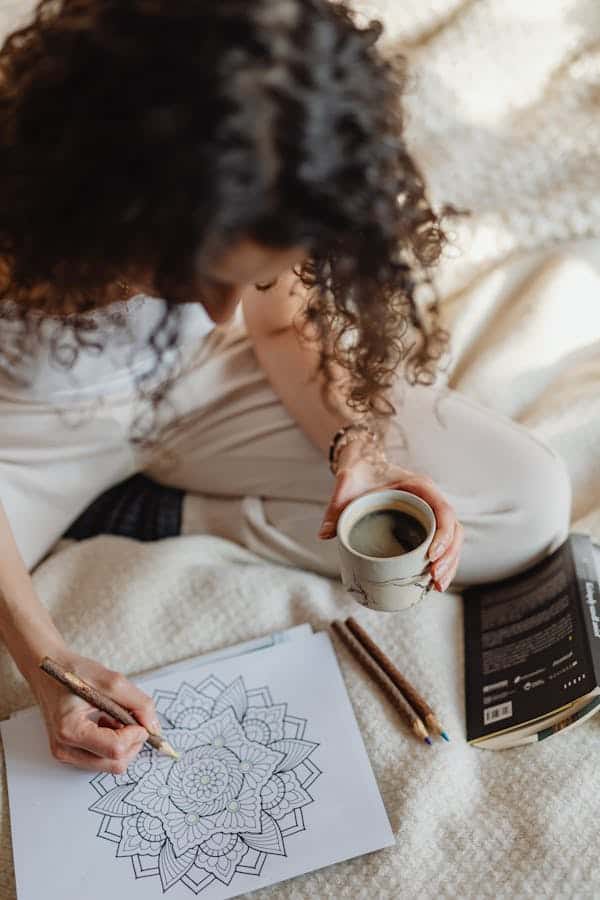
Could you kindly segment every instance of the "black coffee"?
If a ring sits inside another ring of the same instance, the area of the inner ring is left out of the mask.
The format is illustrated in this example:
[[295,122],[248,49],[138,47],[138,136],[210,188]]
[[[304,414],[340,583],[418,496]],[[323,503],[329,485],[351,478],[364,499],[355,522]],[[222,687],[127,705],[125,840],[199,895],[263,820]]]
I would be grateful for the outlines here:
[[351,547],[364,555],[376,557],[390,557],[402,555],[415,549],[426,539],[427,532],[422,523],[409,514],[396,509],[379,509],[367,514],[356,522],[351,528],[348,540]]

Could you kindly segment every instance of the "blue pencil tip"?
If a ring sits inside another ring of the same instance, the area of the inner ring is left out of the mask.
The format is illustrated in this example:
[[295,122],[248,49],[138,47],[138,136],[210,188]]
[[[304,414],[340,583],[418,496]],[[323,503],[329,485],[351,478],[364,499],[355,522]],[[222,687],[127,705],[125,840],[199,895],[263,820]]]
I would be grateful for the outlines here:
[[450,742],[450,738],[449,737],[445,731],[441,731],[440,733],[442,738],[447,742]]
[[431,746],[432,745],[432,741],[430,737],[428,736],[424,738],[424,740],[427,744]]

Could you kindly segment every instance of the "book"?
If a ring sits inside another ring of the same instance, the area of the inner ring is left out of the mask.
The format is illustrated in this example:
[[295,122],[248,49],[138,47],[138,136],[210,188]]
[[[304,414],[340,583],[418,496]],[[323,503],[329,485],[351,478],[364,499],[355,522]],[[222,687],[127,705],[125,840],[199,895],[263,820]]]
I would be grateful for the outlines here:
[[581,723],[600,710],[600,587],[595,545],[588,535],[573,533],[558,550],[517,576],[467,589],[464,593],[465,680],[467,741],[475,746],[487,749],[502,749],[537,742]]

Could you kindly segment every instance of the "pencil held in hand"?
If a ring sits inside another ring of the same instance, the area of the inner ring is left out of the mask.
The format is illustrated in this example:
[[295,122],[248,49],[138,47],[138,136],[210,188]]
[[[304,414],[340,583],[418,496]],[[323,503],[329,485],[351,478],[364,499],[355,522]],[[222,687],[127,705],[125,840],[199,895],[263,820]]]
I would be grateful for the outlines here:
[[[124,725],[140,725],[138,721],[131,713],[110,697],[80,678],[74,673],[67,670],[57,662],[46,656],[40,665],[41,670],[65,686],[75,694],[97,709],[106,713]],[[150,733],[146,741],[156,750],[177,760],[180,756],[169,743],[158,734]]]
[[353,617],[348,617],[345,623],[354,636],[401,692],[411,706],[419,715],[429,730],[441,736],[444,740],[450,741],[439,720],[425,699],[419,694],[414,686],[402,674],[393,663]]
[[374,681],[379,685],[393,705],[396,710],[418,738],[424,740],[427,744],[431,744],[431,740],[423,722],[411,707],[401,692],[394,684],[389,677],[379,666],[343,622],[335,620],[331,627],[346,645],[352,654],[370,674]]

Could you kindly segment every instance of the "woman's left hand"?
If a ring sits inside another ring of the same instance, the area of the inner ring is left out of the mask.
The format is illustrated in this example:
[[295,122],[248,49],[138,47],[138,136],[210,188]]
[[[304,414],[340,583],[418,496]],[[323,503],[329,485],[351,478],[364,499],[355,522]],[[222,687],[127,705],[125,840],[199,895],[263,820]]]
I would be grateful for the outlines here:
[[432,507],[438,526],[428,553],[431,562],[431,572],[435,588],[439,591],[445,591],[454,579],[458,565],[464,537],[462,525],[458,521],[453,510],[441,492],[429,477],[411,472],[397,465],[389,464],[383,474],[377,472],[373,464],[361,457],[356,441],[349,443],[340,454],[334,491],[324,515],[319,537],[323,539],[335,538],[338,518],[345,506],[357,497],[376,490],[391,489],[405,490],[422,498]]

